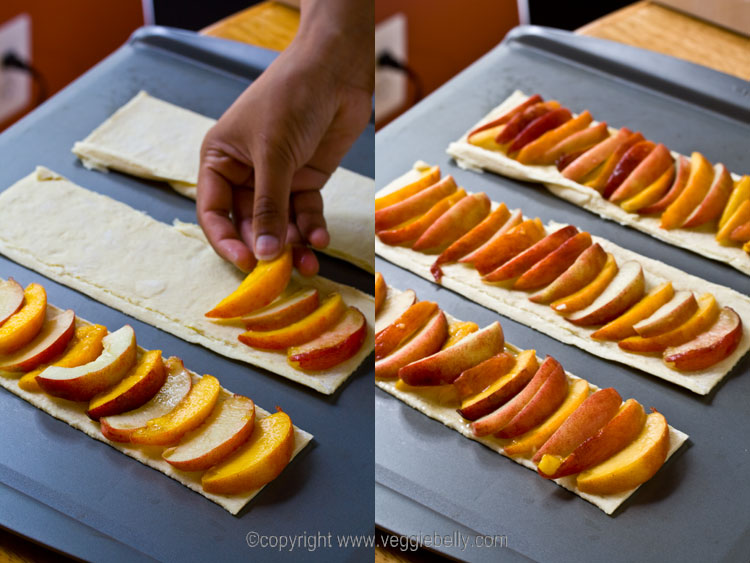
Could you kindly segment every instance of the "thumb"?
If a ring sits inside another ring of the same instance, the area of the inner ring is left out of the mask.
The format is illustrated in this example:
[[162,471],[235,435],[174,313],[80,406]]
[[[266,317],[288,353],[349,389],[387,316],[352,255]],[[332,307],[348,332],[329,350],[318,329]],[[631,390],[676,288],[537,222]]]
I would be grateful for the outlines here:
[[289,205],[292,175],[294,171],[290,159],[275,151],[268,151],[259,159],[255,159],[255,189],[253,207],[254,250],[256,257],[262,260],[270,260],[276,258],[284,247],[289,219]]

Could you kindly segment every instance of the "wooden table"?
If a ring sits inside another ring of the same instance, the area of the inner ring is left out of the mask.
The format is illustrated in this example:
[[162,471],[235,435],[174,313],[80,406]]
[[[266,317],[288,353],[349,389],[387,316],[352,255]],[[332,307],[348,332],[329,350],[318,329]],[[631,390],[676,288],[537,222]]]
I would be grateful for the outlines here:
[[[641,1],[603,17],[579,29],[577,33],[608,39],[679,57],[750,81],[750,39],[650,2]],[[201,33],[240,41],[270,49],[282,50],[289,45],[299,26],[299,12],[278,2],[266,1],[205,28]],[[65,560],[57,554],[0,529],[0,563],[52,562]],[[376,563],[390,563],[406,561],[431,561],[437,558],[425,550],[405,555],[393,550],[376,548],[375,559]]]

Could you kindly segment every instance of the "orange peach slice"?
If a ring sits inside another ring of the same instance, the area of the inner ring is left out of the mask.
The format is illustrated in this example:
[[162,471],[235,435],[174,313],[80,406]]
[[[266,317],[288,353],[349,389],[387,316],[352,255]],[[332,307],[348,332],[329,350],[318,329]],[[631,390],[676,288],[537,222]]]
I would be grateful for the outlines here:
[[246,345],[265,350],[282,350],[308,342],[316,338],[338,322],[346,312],[347,308],[340,294],[334,293],[325,300],[313,313],[290,325],[279,329],[268,331],[247,331],[239,335],[238,339]]
[[319,371],[332,368],[344,362],[354,356],[361,348],[367,333],[367,322],[363,314],[354,307],[348,307],[347,310],[337,323],[316,338],[299,346],[294,346],[289,349],[287,357],[288,363],[296,368],[308,371]]
[[734,228],[731,232],[729,238],[731,241],[744,243],[750,240],[750,220],[749,220]]
[[580,154],[606,139],[609,135],[607,124],[603,122],[576,132],[564,138],[545,152],[538,163],[544,165],[550,165],[554,164],[564,157],[578,153]]
[[545,234],[544,227],[537,217],[533,220],[527,220],[512,228],[502,236],[489,242],[477,251],[474,255],[473,266],[483,275],[490,273],[509,260],[520,254],[544,238]]
[[470,334],[478,331],[479,327],[476,323],[469,321],[455,321],[449,325],[449,332],[448,337],[441,349],[445,349],[451,347]]
[[395,378],[402,367],[412,362],[431,355],[440,350],[448,335],[448,325],[443,311],[438,311],[412,338],[394,352],[382,359],[375,362],[375,373],[377,378]]
[[576,481],[578,489],[585,493],[601,495],[613,494],[633,489],[650,479],[663,464],[666,459],[669,449],[669,428],[665,417],[656,411],[647,416],[645,424],[641,432],[632,443],[609,459],[579,474]]
[[716,171],[714,179],[706,195],[684,222],[681,228],[690,228],[699,226],[713,221],[719,218],[728,201],[733,189],[733,182],[730,173],[723,164],[716,165]]
[[592,242],[590,234],[586,232],[580,232],[565,240],[562,244],[523,273],[513,284],[513,289],[530,290],[545,286],[556,279],[569,268],[583,251],[590,246]]
[[487,241],[483,243],[473,251],[467,254],[458,261],[464,263],[473,264],[477,258],[492,253],[489,249],[495,246],[498,240],[523,222],[523,216],[521,210],[519,209],[514,211],[512,215],[507,220]]
[[719,362],[732,354],[738,345],[742,337],[742,321],[738,314],[729,307],[724,307],[715,323],[707,330],[691,340],[680,345],[667,348],[664,352],[663,359],[669,366],[682,371],[695,371],[707,368]]
[[671,203],[675,201],[682,192],[686,186],[690,175],[691,168],[691,164],[690,160],[683,156],[679,156],[677,163],[677,170],[676,175],[671,185],[666,193],[654,203],[652,203],[638,209],[638,214],[645,215],[659,213],[663,212]]
[[496,141],[497,136],[501,135],[506,126],[507,125],[496,125],[496,126],[480,131],[472,135],[468,138],[468,142],[473,145],[487,150],[496,151],[502,151],[503,146]]
[[[102,341],[107,333],[106,327],[99,325],[86,325],[75,328],[74,335],[68,343],[67,347],[62,357],[55,361],[52,365],[59,367],[76,367],[94,361],[101,353],[103,349]],[[21,389],[31,392],[38,392],[42,390],[35,379],[48,365],[42,365],[27,373],[19,380],[18,384]]]
[[690,174],[684,189],[662,214],[660,227],[666,229],[672,229],[680,227],[688,216],[692,213],[704,198],[710,189],[714,175],[714,170],[709,161],[701,154],[694,151],[691,156],[691,165]]
[[452,383],[463,371],[480,363],[503,350],[504,342],[503,332],[499,322],[495,322],[483,329],[466,336],[454,345],[421,359],[411,362],[398,370],[398,376],[406,383],[413,386],[424,385],[438,385],[446,383]]
[[632,174],[640,164],[644,162],[647,158],[655,149],[655,144],[647,140],[642,140],[631,146],[618,162],[604,185],[602,192],[602,196],[609,200],[614,193]]
[[593,119],[589,111],[586,110],[577,116],[546,132],[533,141],[529,143],[521,149],[516,158],[521,164],[542,164],[543,157],[547,151],[569,136],[584,129],[589,126]]
[[597,242],[582,252],[569,268],[560,274],[550,285],[529,297],[531,301],[538,303],[548,303],[570,295],[587,285],[600,273],[607,260],[607,255]]
[[596,168],[609,159],[618,147],[627,141],[632,133],[629,129],[623,128],[613,135],[607,138],[586,151],[562,169],[563,176],[575,182],[579,182],[592,173]]
[[655,288],[644,297],[626,312],[591,334],[592,338],[603,340],[621,340],[627,337],[636,335],[637,331],[634,328],[634,324],[647,318],[672,299],[674,295],[674,290],[671,282],[665,282]]
[[414,304],[388,326],[376,335],[375,344],[375,359],[378,360],[387,356],[402,345],[406,340],[423,327],[428,320],[437,312],[438,308],[437,303],[426,301],[421,301]]
[[376,315],[380,312],[381,308],[385,301],[387,294],[387,287],[383,276],[380,272],[376,272],[375,277],[375,311]]
[[732,234],[736,229],[750,220],[750,199],[747,199],[739,205],[733,215],[728,218],[720,229],[716,236],[716,240],[722,245],[728,245],[733,243],[731,238]]
[[319,305],[319,294],[316,288],[304,288],[287,297],[279,299],[241,319],[247,329],[264,331],[277,329],[294,323],[313,312]]
[[234,395],[218,402],[211,414],[200,427],[186,434],[177,446],[166,449],[162,454],[162,458],[176,468],[183,471],[204,471],[222,461],[249,439],[253,432],[255,423],[255,405],[251,399],[238,395]]
[[433,185],[403,200],[375,212],[375,226],[376,232],[390,229],[420,215],[425,213],[438,202],[456,191],[457,187],[453,178],[450,174]]
[[288,245],[278,258],[268,261],[261,260],[235,291],[224,299],[204,316],[211,318],[229,318],[242,316],[268,305],[282,293],[287,286],[291,277],[292,269],[292,247]]
[[698,310],[698,304],[692,292],[686,291],[679,291],[666,303],[656,310],[649,316],[638,322],[633,325],[634,332],[643,337],[649,337],[664,333],[681,325],[689,319]]
[[439,166],[434,166],[423,172],[421,176],[416,180],[390,193],[375,199],[375,211],[382,209],[404,200],[416,194],[426,188],[438,182],[441,174]]
[[145,427],[148,421],[164,416],[176,408],[187,396],[192,387],[192,377],[178,357],[170,357],[164,363],[167,375],[166,380],[156,395],[145,404],[137,409],[113,416],[103,417],[99,420],[102,433],[109,440],[120,442],[130,442],[130,436],[135,430]]
[[443,214],[421,234],[412,247],[414,250],[427,253],[440,252],[446,248],[460,237],[465,234],[482,221],[489,214],[491,202],[485,193],[477,193],[466,197],[459,201]]
[[417,301],[415,292],[410,289],[394,295],[389,292],[386,296],[380,311],[376,316],[375,331],[376,335],[389,326],[411,306]]
[[134,430],[130,435],[130,441],[137,444],[148,445],[174,445],[188,432],[200,426],[210,415],[218,399],[221,388],[218,380],[210,375],[204,375],[191,389],[185,398],[172,410],[166,414],[148,421],[145,426]]
[[489,387],[490,385],[512,369],[516,363],[516,359],[509,352],[502,352],[464,371],[453,383],[456,393],[457,398],[464,399],[473,395],[478,394]]
[[505,124],[514,116],[523,112],[528,108],[537,104],[543,101],[542,97],[538,94],[534,94],[521,103],[502,115],[477,127],[467,135],[469,139],[474,135],[480,132]]
[[[615,182],[616,179],[612,177],[618,165],[622,162],[624,157],[633,146],[646,140],[640,132],[630,134],[622,143],[619,143],[615,149],[601,165],[595,169],[588,175],[578,182],[584,183],[587,186],[595,189],[602,194],[611,178]],[[626,164],[624,161],[620,174],[616,177],[620,178]],[[632,158],[627,160],[632,163]]]
[[34,339],[40,331],[44,323],[46,315],[46,292],[41,285],[32,282],[24,291],[24,305],[8,318],[0,327],[0,355],[10,354],[26,345]]
[[132,369],[119,383],[97,395],[91,399],[87,413],[89,417],[96,420],[104,416],[114,415],[140,407],[152,398],[159,391],[166,379],[166,372],[162,358],[162,353],[158,350],[153,350],[143,353]]
[[632,336],[621,341],[617,344],[624,350],[638,352],[662,352],[670,346],[677,346],[691,340],[712,326],[719,316],[720,309],[713,295],[706,293],[698,299],[698,309],[686,322],[667,332],[646,338],[639,336]]
[[611,254],[607,253],[607,258],[602,268],[592,281],[577,291],[563,298],[553,301],[550,306],[559,313],[563,314],[567,314],[575,312],[587,307],[597,299],[606,289],[612,280],[618,273],[619,269],[614,258]]
[[558,408],[538,425],[518,436],[509,444],[504,447],[504,453],[511,456],[521,456],[528,457],[547,441],[552,434],[573,414],[589,395],[590,389],[587,381],[578,379],[568,386],[567,395]]
[[[510,142],[520,134],[527,126],[538,118],[548,113],[561,107],[559,102],[554,100],[546,102],[540,102],[529,106],[521,112],[517,113],[510,118],[503,128],[500,128],[495,138],[495,142],[502,145]],[[474,138],[475,143],[479,136]]]
[[741,179],[734,183],[733,189],[729,199],[723,211],[718,224],[719,228],[722,229],[729,219],[732,217],[743,202],[750,200],[750,175],[744,175]]
[[14,279],[10,279],[0,281],[0,326],[23,306],[24,299],[24,290]]
[[47,310],[46,319],[39,334],[33,340],[23,347],[8,355],[0,356],[0,370],[12,372],[27,372],[58,356],[62,353],[73,336],[75,331],[75,313],[71,310],[67,310],[61,313],[53,313]]
[[210,469],[202,477],[202,487],[206,492],[216,494],[236,494],[260,488],[277,477],[290,461],[294,447],[294,428],[288,415],[282,412],[278,412],[255,422],[255,427],[248,441],[226,459]]
[[632,171],[612,193],[608,200],[617,203],[622,202],[640,193],[662,176],[664,172],[674,168],[673,164],[673,160],[668,148],[664,145],[660,143],[655,146],[634,168]]
[[508,154],[516,153],[534,141],[538,139],[546,133],[559,127],[572,119],[572,113],[566,108],[557,108],[538,117],[528,124],[523,129],[517,136],[513,138],[507,150]]
[[441,253],[433,264],[430,269],[436,281],[439,283],[442,277],[442,271],[440,265],[453,262],[472,252],[489,240],[492,235],[506,223],[510,217],[510,213],[507,207],[504,203],[500,203],[497,208],[486,217],[477,225],[450,245]]
[[103,351],[94,361],[74,367],[63,367],[53,366],[46,368],[43,372],[36,376],[36,380],[40,387],[47,393],[54,396],[75,401],[88,401],[94,396],[119,382],[136,362],[137,349],[135,334],[131,326],[126,325],[113,333],[109,334],[102,339]]
[[664,196],[673,184],[676,173],[676,167],[673,165],[667,168],[655,181],[640,192],[625,200],[620,203],[621,208],[626,211],[632,213],[638,212],[642,209],[655,203]]
[[[520,353],[508,371],[507,366],[507,360],[500,361],[495,359],[503,355],[496,356],[463,373],[454,383],[457,390],[461,388],[459,381],[469,371],[480,369],[489,362],[493,362],[488,367],[493,368],[499,364],[500,369],[494,372],[489,369],[483,370],[493,377],[489,385],[470,396],[462,396],[462,403],[458,412],[466,419],[475,421],[491,413],[506,403],[518,394],[531,380],[539,368],[534,350],[525,350]],[[486,380],[491,378],[487,375]]]

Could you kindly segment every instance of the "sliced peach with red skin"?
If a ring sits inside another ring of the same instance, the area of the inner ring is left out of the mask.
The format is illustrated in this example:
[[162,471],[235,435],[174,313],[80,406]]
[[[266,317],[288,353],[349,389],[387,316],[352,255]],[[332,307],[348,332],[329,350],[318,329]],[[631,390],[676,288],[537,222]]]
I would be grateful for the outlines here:
[[750,220],[744,223],[735,227],[730,234],[729,238],[731,241],[744,243],[750,240]]
[[443,350],[454,345],[467,336],[478,331],[479,329],[478,324],[471,321],[454,321],[449,324],[448,333],[448,337],[441,348]]
[[392,323],[376,335],[375,344],[375,359],[378,360],[387,356],[399,347],[410,337],[426,324],[426,322],[438,311],[438,307],[436,303],[427,301],[421,301],[414,304],[410,307]]
[[603,193],[606,186],[615,170],[626,154],[633,146],[646,140],[640,132],[636,132],[629,135],[623,142],[619,144],[603,163],[580,181],[585,185]]
[[75,332],[75,314],[71,309],[60,313],[48,310],[45,321],[38,335],[30,342],[23,347],[8,355],[0,356],[0,370],[11,372],[27,372],[36,368],[42,364],[51,361],[62,354]]
[[379,378],[396,378],[400,368],[410,363],[435,353],[440,350],[448,335],[448,326],[444,312],[440,311],[429,319],[421,329],[408,341],[394,352],[382,359],[375,362],[375,375]]
[[529,144],[539,138],[547,132],[557,128],[572,119],[572,113],[566,108],[557,108],[535,119],[531,122],[511,141],[507,153],[511,154],[521,150]]
[[509,372],[516,363],[516,359],[508,352],[502,352],[464,371],[453,383],[458,398],[463,399],[479,393],[486,389],[503,375]]
[[575,182],[579,182],[596,170],[596,168],[604,163],[617,149],[621,145],[629,138],[632,133],[629,129],[623,128],[613,135],[605,139],[587,150],[577,158],[562,168],[561,172],[563,176]]
[[[727,245],[732,243],[732,235],[737,228],[750,222],[750,198],[740,203],[734,213],[725,222],[716,235],[716,240],[722,245]],[[747,184],[750,185],[750,180]]]
[[695,371],[708,368],[730,356],[737,347],[742,337],[742,320],[734,310],[728,307],[724,307],[715,323],[707,330],[701,333],[693,339],[680,345],[667,348],[663,354],[663,359],[669,366],[681,371]]
[[334,293],[325,300],[314,312],[300,320],[288,326],[270,331],[247,331],[239,335],[238,339],[246,345],[265,350],[281,350],[307,342],[316,338],[339,321],[346,311],[347,307],[340,294]]
[[671,300],[666,303],[647,317],[639,321],[633,325],[634,332],[643,337],[649,337],[664,333],[681,325],[689,319],[698,309],[698,304],[693,293],[689,291],[680,291],[675,293]]
[[424,214],[391,229],[379,231],[377,235],[382,242],[389,245],[401,245],[410,246],[416,242],[422,235],[426,231],[459,201],[465,199],[466,191],[461,188],[440,200]]
[[636,169],[653,151],[656,145],[652,142],[647,140],[643,140],[638,142],[631,146],[616,165],[604,186],[602,192],[602,196],[609,200],[614,193]]
[[591,334],[592,338],[603,340],[614,340],[618,341],[637,334],[634,325],[638,322],[647,318],[673,298],[674,294],[674,290],[671,282],[665,282],[655,288],[624,313]]
[[87,413],[89,417],[96,420],[104,416],[110,416],[138,408],[150,400],[159,391],[166,379],[166,372],[160,350],[153,350],[143,353],[128,374],[114,386],[93,397],[90,401]]
[[0,355],[10,354],[23,347],[33,340],[40,331],[45,321],[47,304],[46,292],[41,285],[32,282],[24,291],[24,301],[22,307],[9,317],[0,327]]
[[470,132],[467,137],[470,138],[477,133],[505,124],[514,116],[526,110],[526,109],[543,101],[542,97],[538,94],[534,94],[510,110],[500,116],[482,124]]
[[456,203],[423,232],[412,247],[414,250],[427,253],[440,252],[446,248],[460,237],[465,234],[482,221],[490,212],[491,202],[485,193],[477,193],[466,197]]
[[233,293],[226,297],[210,311],[204,315],[210,318],[229,318],[242,316],[268,305],[278,297],[285,289],[290,281],[292,270],[292,247],[288,245],[278,258],[269,261],[261,260]]
[[349,307],[339,321],[326,331],[316,338],[301,345],[290,348],[287,355],[288,363],[296,368],[308,371],[319,371],[332,368],[344,362],[354,356],[361,348],[367,334],[367,321],[363,314],[354,307]]
[[11,277],[10,279],[0,281],[0,326],[23,306],[24,299],[24,291],[21,285]]
[[539,288],[547,285],[558,278],[561,274],[569,268],[583,251],[591,245],[592,241],[590,234],[586,232],[580,232],[565,240],[562,244],[523,273],[513,284],[514,289],[527,290]]
[[619,270],[616,261],[612,255],[607,253],[606,261],[601,269],[593,280],[577,291],[560,299],[554,301],[549,305],[557,312],[563,314],[570,314],[581,310],[591,305],[606,289],[617,274]]
[[534,245],[545,237],[545,230],[539,218],[532,220],[526,220],[509,230],[503,236],[493,239],[476,252],[472,264],[481,275],[486,275]]
[[714,176],[714,169],[709,161],[701,154],[694,151],[691,156],[690,174],[685,187],[670,205],[662,212],[660,227],[666,229],[672,229],[680,227],[691,213],[696,209],[710,189]]
[[375,199],[375,211],[379,210],[404,200],[412,196],[426,188],[434,184],[440,180],[440,168],[434,165],[422,173],[420,177],[416,180],[403,186],[398,189],[383,196]]
[[726,205],[733,190],[733,181],[730,173],[723,164],[716,165],[716,171],[714,179],[706,195],[684,222],[681,228],[691,228],[700,226],[719,219]]
[[196,429],[186,434],[177,445],[166,449],[162,454],[162,458],[176,468],[183,471],[204,471],[224,460],[249,439],[253,432],[255,424],[255,405],[251,399],[237,394],[223,400],[219,400],[209,417]]
[[579,155],[599,143],[605,140],[609,135],[607,124],[603,122],[576,132],[564,138],[545,152],[538,164],[547,165],[555,164],[565,157],[574,154]]
[[510,216],[505,223],[494,232],[487,241],[483,243],[474,250],[459,259],[460,263],[474,264],[477,258],[492,253],[487,249],[494,247],[499,239],[514,228],[523,222],[523,216],[521,210],[517,208]]
[[677,163],[677,170],[673,181],[667,192],[659,199],[655,202],[638,209],[638,213],[642,215],[648,215],[663,212],[682,192],[685,188],[689,179],[691,170],[691,160],[683,156],[679,156]]
[[382,306],[385,301],[387,293],[387,287],[383,276],[381,272],[376,272],[375,277],[375,312],[377,316]]
[[597,242],[582,252],[569,268],[563,272],[545,288],[529,297],[531,301],[538,303],[548,303],[572,294],[589,284],[601,271],[607,260],[607,254]]
[[659,143],[638,163],[615,190],[609,195],[609,200],[616,203],[626,200],[638,194],[644,190],[660,177],[666,171],[673,167],[673,159],[668,148],[664,145]]
[[533,141],[524,146],[519,152],[515,159],[522,164],[542,164],[543,157],[547,151],[569,136],[582,130],[589,126],[593,119],[589,111],[587,109],[577,116],[571,118],[560,125],[546,132]]
[[284,298],[279,299],[247,316],[241,317],[246,329],[257,330],[271,330],[283,327],[298,321],[314,311],[319,305],[319,295],[316,288],[304,288]]
[[455,192],[458,188],[452,176],[448,175],[436,183],[403,200],[381,209],[375,212],[375,226],[376,232],[391,229],[409,220],[425,213],[439,201]]
[[490,239],[494,233],[504,225],[510,217],[510,213],[507,207],[504,203],[500,203],[496,209],[494,210],[478,224],[445,249],[438,257],[430,268],[434,278],[439,283],[442,277],[442,270],[440,267],[442,264],[454,262],[478,248]]
[[662,198],[670,189],[673,184],[676,173],[676,167],[673,165],[667,168],[655,181],[640,192],[625,200],[620,203],[620,207],[624,210],[631,213],[640,212],[640,210],[654,204]]
[[518,112],[508,120],[504,128],[500,129],[495,138],[496,144],[506,144],[512,141],[516,137],[531,123],[538,118],[552,111],[560,108],[559,102],[552,100],[553,101],[541,102],[530,105],[521,112]]
[[[745,175],[735,183],[729,199],[723,211],[718,223],[719,230],[721,230],[742,204],[746,201],[750,200],[750,175]],[[717,234],[717,241],[719,237]]]

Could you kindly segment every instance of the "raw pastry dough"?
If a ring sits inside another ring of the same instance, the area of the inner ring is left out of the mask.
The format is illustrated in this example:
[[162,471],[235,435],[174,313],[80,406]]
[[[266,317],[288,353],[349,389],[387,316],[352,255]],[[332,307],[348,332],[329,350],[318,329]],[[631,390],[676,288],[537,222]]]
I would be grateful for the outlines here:
[[[660,228],[660,218],[652,216],[642,216],[635,213],[628,213],[619,206],[606,200],[594,189],[574,182],[564,177],[555,166],[530,166],[524,165],[497,151],[493,151],[472,145],[467,140],[467,135],[479,125],[492,120],[523,102],[528,96],[516,90],[512,95],[466,132],[458,141],[450,143],[447,153],[455,159],[460,167],[477,171],[488,170],[504,176],[521,180],[542,183],[555,195],[603,217],[634,228],[670,244],[681,247],[706,257],[726,263],[744,273],[750,275],[750,256],[740,247],[721,246],[715,239],[715,233],[708,228],[687,230],[683,229],[668,230]],[[675,159],[680,155],[672,150],[672,155]],[[733,179],[738,180],[739,176],[732,174]]]
[[200,344],[218,353],[261,367],[329,395],[350,376],[374,348],[374,298],[353,288],[320,277],[304,278],[304,284],[318,288],[323,294],[339,291],[346,303],[359,309],[368,319],[368,335],[360,351],[352,358],[330,370],[312,373],[297,370],[287,363],[285,353],[256,350],[237,341],[241,328],[211,322],[203,316],[222,297],[231,293],[243,279],[243,274],[215,254],[196,225],[168,226],[120,202],[80,187],[42,166],[0,194],[0,252],[19,263],[80,291],[108,305],[190,342]]
[[[672,281],[675,290],[689,290],[699,294],[710,292],[715,296],[720,306],[731,306],[743,320],[743,336],[736,350],[728,357],[712,367],[701,371],[682,373],[667,366],[660,357],[643,355],[624,351],[614,342],[596,340],[590,337],[593,329],[572,325],[547,305],[534,303],[528,299],[529,292],[509,289],[484,282],[473,267],[458,262],[442,266],[444,274],[442,285],[488,308],[568,344],[572,344],[595,355],[631,366],[705,396],[728,373],[750,348],[750,297],[726,287],[711,283],[655,260],[643,256],[618,246],[606,239],[592,235],[593,242],[598,242],[604,250],[613,254],[619,264],[635,259],[643,268],[647,291],[665,281]],[[429,280],[435,281],[429,269],[436,257],[411,250],[410,248],[385,245],[378,238],[375,250],[380,256]],[[425,163],[417,162],[414,169],[377,192],[379,197],[414,179]],[[546,227],[549,233],[565,225],[550,222]]]
[[[214,120],[151,96],[142,90],[83,140],[75,143],[73,150],[87,168],[103,171],[110,169],[148,179],[166,181],[179,193],[192,199],[196,198],[200,146],[206,133],[215,124]],[[322,192],[326,219],[330,236],[330,244],[323,252],[348,261],[374,274],[374,206],[373,202],[374,180],[339,167],[331,177]]]

